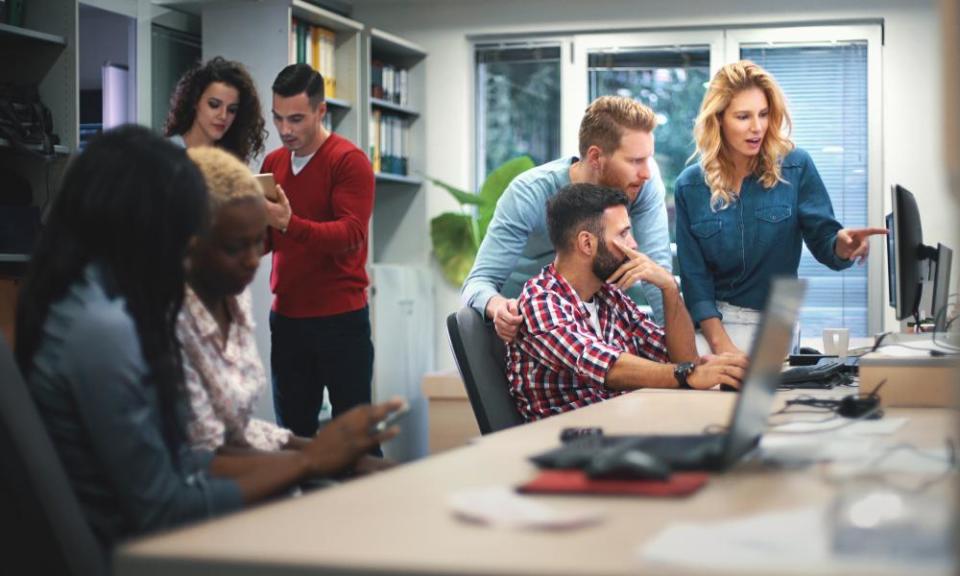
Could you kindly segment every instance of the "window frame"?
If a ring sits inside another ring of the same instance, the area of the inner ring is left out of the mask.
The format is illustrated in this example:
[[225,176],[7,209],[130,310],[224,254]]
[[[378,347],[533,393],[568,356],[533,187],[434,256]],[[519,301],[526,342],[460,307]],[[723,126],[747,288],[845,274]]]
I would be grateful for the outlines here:
[[577,155],[579,122],[589,102],[588,63],[588,56],[591,51],[615,48],[636,49],[667,48],[681,46],[709,46],[710,56],[710,74],[711,78],[723,65],[724,35],[721,29],[704,30],[648,31],[578,34],[571,39],[572,47],[572,58],[564,64],[569,68],[567,77],[572,79],[563,91],[561,106],[563,122],[561,141],[565,155]]
[[[481,107],[484,100],[481,94],[482,84],[478,81],[479,69],[477,53],[481,48],[498,49],[518,49],[540,47],[560,47],[560,85],[563,86],[569,79],[565,65],[570,59],[571,44],[569,36],[532,36],[528,40],[475,38],[471,42],[470,58],[472,65],[471,79],[473,86],[470,92],[473,99],[471,106],[474,116],[471,124],[473,148],[473,163],[472,167],[474,188],[479,191],[485,178],[485,172],[486,160],[485,156],[484,130],[480,125]],[[561,90],[561,119],[565,111],[563,104],[565,99]],[[563,154],[563,134],[561,125],[561,154]]]

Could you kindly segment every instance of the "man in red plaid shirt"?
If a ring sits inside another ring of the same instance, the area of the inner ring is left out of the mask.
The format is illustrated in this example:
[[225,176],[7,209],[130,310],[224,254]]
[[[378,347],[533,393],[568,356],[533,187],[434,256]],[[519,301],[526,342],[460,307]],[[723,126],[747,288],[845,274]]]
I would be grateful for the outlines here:
[[[635,249],[628,212],[629,201],[622,191],[592,184],[573,184],[560,191],[547,204],[548,233],[557,253],[554,261],[526,283],[517,304],[523,319],[516,339],[507,346],[507,372],[511,394],[525,420],[535,420],[577,408],[639,388],[684,388],[707,389],[723,384],[738,388],[748,362],[743,354],[697,357],[693,325],[672,274]],[[639,309],[621,290],[639,281],[649,282],[663,293],[665,325],[661,327]]]

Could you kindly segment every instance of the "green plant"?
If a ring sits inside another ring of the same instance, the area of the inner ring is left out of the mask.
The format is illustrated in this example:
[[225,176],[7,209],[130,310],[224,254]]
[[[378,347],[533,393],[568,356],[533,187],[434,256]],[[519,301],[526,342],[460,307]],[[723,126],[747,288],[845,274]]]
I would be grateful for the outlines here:
[[507,161],[489,174],[478,193],[467,192],[442,181],[427,177],[431,182],[450,193],[461,205],[461,212],[447,212],[434,217],[430,224],[430,234],[434,253],[441,266],[445,278],[455,286],[461,286],[472,268],[477,251],[485,235],[493,215],[497,203],[503,193],[516,176],[535,166],[533,160],[526,156]]

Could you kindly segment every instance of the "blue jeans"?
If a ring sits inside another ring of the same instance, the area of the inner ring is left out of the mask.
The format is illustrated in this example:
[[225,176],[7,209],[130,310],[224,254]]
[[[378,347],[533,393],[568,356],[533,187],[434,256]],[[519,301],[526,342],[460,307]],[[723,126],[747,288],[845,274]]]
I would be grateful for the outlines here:
[[271,344],[271,360],[274,406],[279,424],[292,430],[296,435],[309,438],[316,434],[325,388],[329,391],[334,418],[355,406],[370,403],[374,356],[368,306],[358,310],[327,317],[305,318],[291,318],[270,312]]

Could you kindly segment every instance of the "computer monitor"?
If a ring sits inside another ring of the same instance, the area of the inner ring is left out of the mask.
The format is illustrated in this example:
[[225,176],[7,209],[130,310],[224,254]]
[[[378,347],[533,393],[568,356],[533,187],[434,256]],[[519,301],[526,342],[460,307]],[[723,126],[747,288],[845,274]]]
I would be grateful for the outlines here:
[[936,261],[936,265],[933,271],[933,288],[931,302],[931,316],[935,319],[934,332],[945,332],[948,314],[947,310],[953,251],[949,247],[938,243]]
[[887,216],[888,282],[890,295],[889,304],[896,309],[897,320],[913,317],[919,326],[921,319],[921,299],[925,284],[932,284],[932,295],[929,316],[935,318],[944,309],[949,291],[949,282],[952,254],[952,250],[939,243],[937,249],[923,244],[922,227],[915,196],[901,185],[893,185],[892,190],[893,213]]

